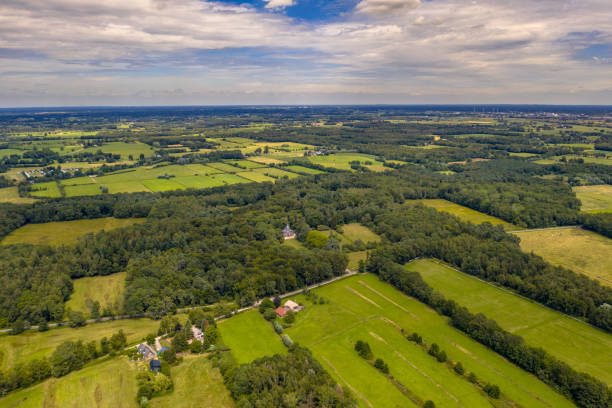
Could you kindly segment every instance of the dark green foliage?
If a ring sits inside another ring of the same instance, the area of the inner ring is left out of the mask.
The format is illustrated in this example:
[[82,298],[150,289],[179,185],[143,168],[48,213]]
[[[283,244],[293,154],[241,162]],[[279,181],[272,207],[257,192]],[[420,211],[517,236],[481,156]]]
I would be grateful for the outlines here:
[[389,374],[389,370],[388,366],[382,359],[378,358],[377,358],[374,363],[374,367],[376,368],[385,374]]
[[436,343],[433,343],[428,350],[428,353],[436,358],[439,353],[440,352],[439,347]]
[[283,334],[281,337],[281,339],[283,343],[286,347],[289,347],[293,345],[293,341],[292,340],[287,334]]
[[363,358],[367,360],[372,360],[373,356],[371,349],[368,343],[364,341],[360,340],[358,340],[355,345],[354,347],[358,354]]
[[283,332],[283,328],[281,324],[277,321],[274,321],[273,323],[274,329],[277,334],[281,334]]
[[175,364],[177,360],[176,354],[176,350],[172,347],[170,347],[163,351],[160,356],[161,359],[168,364],[171,365]]
[[453,368],[455,372],[459,374],[459,375],[463,375],[465,371],[463,366],[461,362],[457,362],[454,366]]
[[289,310],[283,319],[283,322],[289,325],[294,323],[295,321],[295,314],[293,311]]
[[203,350],[203,344],[201,341],[197,340],[193,340],[191,344],[189,345],[189,349],[191,353],[196,354],[201,353]]
[[205,328],[204,333],[204,342],[203,340],[204,349],[206,350],[212,346],[216,344],[219,337],[218,329],[214,326],[213,325],[209,325]]
[[487,383],[484,388],[484,391],[491,397],[495,399],[499,399],[500,395],[500,390],[498,386],[493,384]]
[[70,313],[69,318],[69,323],[70,327],[74,328],[81,327],[86,325],[86,318],[83,312],[78,311],[74,311]]
[[267,297],[263,299],[258,308],[260,313],[264,314],[265,311],[269,309],[273,309],[275,308],[275,304],[268,298]]
[[410,340],[413,341],[418,344],[423,344],[423,340],[421,336],[417,333],[415,332],[408,336],[409,341]]
[[264,313],[263,312],[263,317],[268,321],[273,321],[277,316],[276,311],[275,313],[274,309],[266,309]]
[[276,295],[273,300],[273,303],[276,308],[280,307],[282,300],[280,297],[281,296]]
[[119,331],[111,336],[110,341],[110,345],[111,349],[116,351],[120,350],[125,347],[127,343],[127,339],[123,331],[124,330],[119,330]]
[[447,357],[446,352],[442,350],[436,356],[438,362],[443,363],[447,361]]
[[476,374],[472,372],[470,372],[467,378],[468,378],[468,382],[469,381],[472,383],[476,383],[478,380]]
[[433,401],[429,400],[424,403],[423,408],[435,408],[435,403]]
[[176,332],[172,340],[172,345],[173,349],[177,352],[182,352],[187,350],[188,348],[188,340],[187,338],[184,330],[181,330]]

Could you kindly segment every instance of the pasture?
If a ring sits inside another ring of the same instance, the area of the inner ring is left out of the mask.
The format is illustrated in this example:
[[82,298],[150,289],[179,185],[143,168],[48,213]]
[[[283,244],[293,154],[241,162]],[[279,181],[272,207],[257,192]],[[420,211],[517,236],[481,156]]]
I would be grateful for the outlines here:
[[153,398],[150,403],[150,408],[193,408],[197,407],[218,408],[233,408],[235,405],[228,391],[223,382],[223,378],[217,368],[213,368],[210,360],[204,356],[184,355],[184,360],[180,365],[173,367],[171,373],[174,384],[174,389],[170,394],[159,397]]
[[29,204],[35,202],[36,200],[31,198],[25,197],[20,197],[18,191],[18,187],[7,187],[5,188],[0,188],[0,202],[6,202],[18,204]]
[[134,143],[116,142],[109,142],[97,147],[90,147],[82,150],[85,152],[96,153],[99,149],[104,153],[108,153],[120,155],[122,160],[128,160],[131,154],[133,160],[137,160],[142,153],[146,157],[152,157],[155,153],[152,147],[146,144],[138,142]]
[[541,347],[555,357],[567,363],[575,369],[585,372],[609,384],[612,383],[612,336],[587,324],[547,308],[538,304],[429,259],[420,259],[407,264],[406,269],[419,272],[427,283],[447,297],[466,307],[473,313],[481,312],[498,323],[504,329],[521,336],[532,346]]
[[75,371],[62,378],[52,378],[31,387],[11,393],[0,400],[0,406],[14,408],[57,408],[61,407],[80,408],[137,408],[136,396],[137,392],[136,371],[134,364],[129,362],[128,357],[120,356],[115,358],[88,366],[81,370]]
[[603,284],[612,286],[612,239],[596,233],[576,227],[564,228],[553,228],[521,231],[515,233],[521,240],[520,244],[522,251],[531,252],[541,256],[553,265],[562,266],[575,272],[584,274],[593,279],[597,279]]
[[318,288],[313,291],[331,302],[324,304],[314,304],[303,295],[297,297],[298,302],[305,304],[305,309],[297,314],[295,324],[285,331],[293,340],[311,349],[317,359],[339,383],[353,390],[361,407],[377,407],[416,406],[393,383],[359,356],[353,348],[356,340],[364,340],[370,344],[375,357],[381,357],[389,365],[390,373],[423,401],[430,399],[439,407],[489,407],[493,404],[468,382],[452,372],[448,366],[439,363],[402,336],[401,328],[407,334],[417,331],[428,344],[436,342],[452,361],[461,361],[467,372],[474,372],[481,380],[497,384],[503,393],[500,407],[512,400],[524,407],[573,407],[569,401],[532,376],[450,326],[446,319],[427,306],[404,294],[370,274],[360,274]]
[[66,308],[70,308],[73,311],[82,311],[87,317],[90,312],[89,304],[98,301],[102,308],[109,306],[114,308],[117,312],[121,312],[125,285],[126,272],[121,272],[105,276],[86,277],[73,280],[73,292],[66,304]]
[[358,223],[350,223],[342,226],[342,235],[349,240],[353,242],[357,240],[360,240],[365,243],[374,242],[380,242],[381,238],[367,227]]
[[218,327],[224,343],[229,349],[239,364],[248,363],[258,358],[265,356],[270,356],[281,353],[286,353],[286,348],[281,342],[280,337],[276,335],[270,323],[263,319],[257,310],[250,310],[219,322]]
[[270,177],[275,178],[282,178],[286,177],[290,179],[296,178],[300,176],[295,173],[286,171],[278,168],[272,167],[263,167],[261,168],[256,168],[251,171],[257,173]]
[[383,166],[382,162],[378,161],[373,155],[354,153],[337,153],[333,154],[307,157],[309,161],[322,166],[351,171],[351,167],[350,162],[356,162],[372,171],[383,171],[387,169]]
[[517,229],[517,227],[501,219],[480,212],[458,204],[442,199],[422,199],[418,200],[407,200],[406,203],[420,203],[424,205],[435,209],[439,211],[445,211],[458,217],[465,222],[470,222],[474,224],[480,224],[485,222],[489,222],[493,225],[499,225],[503,226],[505,230],[512,230]]
[[2,245],[23,243],[45,245],[66,245],[76,243],[78,238],[88,233],[95,233],[101,230],[108,230],[125,227],[135,223],[144,222],[145,218],[126,218],[120,219],[111,217],[103,218],[80,220],[34,224],[28,224],[13,231],[2,240]]
[[247,172],[241,172],[236,174],[239,176],[245,178],[254,182],[275,182],[275,179],[271,177],[265,175],[258,172],[250,171],[245,171]]
[[323,174],[326,172],[319,170],[297,165],[291,165],[293,166],[289,166],[283,167],[286,169],[300,174],[309,175]]
[[612,185],[593,185],[591,186],[579,186],[573,187],[573,191],[575,192],[577,197],[582,203],[581,211],[594,213],[599,212],[612,212]]
[[34,197],[47,198],[60,198],[62,195],[56,182],[52,181],[50,182],[37,183],[32,185],[32,190],[29,194]]

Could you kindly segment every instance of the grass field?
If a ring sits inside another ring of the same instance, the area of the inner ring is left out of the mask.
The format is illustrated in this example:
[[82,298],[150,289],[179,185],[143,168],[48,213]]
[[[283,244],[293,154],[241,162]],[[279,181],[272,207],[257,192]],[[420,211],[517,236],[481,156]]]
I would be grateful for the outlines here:
[[452,214],[458,217],[465,222],[470,222],[476,224],[487,222],[491,223],[493,225],[502,225],[505,230],[512,230],[517,229],[517,227],[503,220],[460,205],[443,199],[423,199],[419,200],[407,200],[406,203],[421,203],[426,206],[434,208],[439,211],[444,211]]
[[360,240],[365,243],[372,242],[380,242],[381,238],[367,227],[362,225],[358,223],[350,223],[342,226],[343,233],[341,234],[350,241]]
[[[374,156],[370,155],[355,153],[338,153],[334,154],[308,157],[308,160],[313,163],[326,167],[336,168],[342,170],[351,170],[349,162],[358,161],[363,166],[373,171],[383,171],[387,169],[382,164],[382,162],[376,160]],[[373,164],[366,164],[366,162],[370,162]]]
[[530,231],[515,232],[521,239],[521,248],[526,252],[532,252],[539,255],[552,264],[565,267],[575,272],[584,274],[607,285],[612,287],[612,239],[606,237],[596,233],[578,228],[550,228]]
[[354,271],[358,269],[359,265],[359,261],[361,260],[365,261],[366,257],[367,251],[357,251],[359,252],[354,252],[347,254],[349,261],[347,267],[349,270],[353,270]]
[[425,305],[401,293],[370,273],[347,278],[319,288],[314,291],[332,302],[324,305],[314,304],[301,295],[297,297],[298,302],[305,304],[306,308],[296,315],[296,323],[285,331],[293,340],[311,349],[314,355],[338,382],[351,388],[357,397],[361,407],[410,407],[415,405],[388,380],[354,352],[354,343],[360,339],[369,342],[375,357],[381,357],[389,365],[390,373],[422,400],[432,399],[438,407],[489,407],[493,405],[469,383],[455,374],[445,365],[438,363],[423,350],[402,337],[401,328],[407,333],[417,331],[429,344],[436,342],[453,361],[461,361],[466,370],[475,372],[480,379],[499,385],[503,398],[512,400],[524,407],[573,407],[570,402],[534,377],[510,363],[500,356],[451,327],[446,319]]
[[19,204],[27,204],[35,202],[37,200],[30,198],[24,197],[20,197],[18,191],[18,187],[7,187],[5,188],[0,188],[0,202],[7,202]]
[[93,184],[70,185],[64,186],[66,197],[85,196],[97,195],[101,193],[101,189],[99,185],[91,183]]
[[255,182],[275,182],[275,179],[258,172],[250,171],[244,171],[236,174],[239,176]]
[[233,166],[227,163],[220,162],[216,162],[214,163],[210,163],[206,166],[211,167],[226,173],[234,173],[243,170],[235,166]]
[[73,372],[64,377],[50,379],[29,388],[12,393],[0,400],[0,405],[4,407],[19,408],[60,408],[64,407],[77,408],[138,408],[136,401],[137,388],[135,367],[124,355],[104,362],[94,364],[78,371]]
[[146,157],[153,156],[155,153],[152,147],[146,144],[142,143],[109,142],[97,147],[92,147],[84,149],[83,152],[87,152],[94,153],[100,150],[105,153],[119,154],[122,160],[128,160],[130,155],[132,155],[134,160],[138,160],[141,153]]
[[145,218],[127,218],[119,219],[111,217],[86,220],[81,220],[56,222],[37,224],[28,224],[12,232],[1,241],[3,245],[22,243],[56,245],[75,243],[80,236],[89,233],[125,227],[140,222],[144,222]]
[[218,328],[225,344],[230,348],[231,352],[239,364],[248,363],[260,357],[273,355],[286,352],[286,348],[281,342],[280,337],[276,335],[270,323],[263,319],[257,310],[252,310],[232,317],[219,323]]
[[120,311],[121,310],[125,283],[126,272],[120,272],[106,276],[86,277],[73,280],[74,291],[66,303],[66,307],[74,311],[81,311],[88,315],[90,311],[88,305],[88,300],[92,302],[98,301],[102,307],[118,305]]
[[582,202],[581,211],[590,212],[608,212],[612,211],[612,185],[594,185],[592,186],[581,186],[573,187],[573,191],[575,192],[577,197]]
[[263,167],[264,166],[263,164],[248,160],[228,160],[227,163],[240,167],[248,169]]
[[32,185],[33,192],[32,190],[30,193],[33,197],[49,198],[57,198],[61,197],[61,193],[57,184],[54,180],[50,182],[38,183]]
[[271,177],[280,178],[286,177],[290,179],[296,178],[300,176],[295,173],[286,171],[278,168],[270,167],[264,167],[260,168],[256,168],[251,171],[257,173]]
[[319,170],[297,165],[291,165],[293,166],[289,166],[283,167],[286,169],[300,174],[309,175],[323,174],[326,172]]
[[178,367],[173,367],[171,373],[174,384],[174,389],[171,394],[157,398],[153,398],[150,404],[150,408],[195,408],[199,407],[214,408],[233,408],[235,405],[230,395],[223,382],[223,379],[218,369],[212,367],[211,361],[206,357],[200,356],[186,355],[183,362]]
[[481,312],[498,323],[503,328],[524,338],[529,345],[541,347],[557,358],[567,363],[575,369],[586,372],[612,385],[612,336],[581,322],[479,280],[427,259],[421,259],[407,264],[408,270],[419,272],[427,283],[446,296],[466,307],[473,313]]
[[50,356],[57,346],[65,341],[73,341],[82,340],[86,342],[94,340],[98,342],[103,337],[108,337],[122,329],[125,333],[129,343],[135,342],[140,340],[150,333],[157,331],[160,322],[148,319],[126,319],[87,324],[87,326],[75,329],[67,327],[55,328],[46,332],[28,331],[17,336],[5,335],[0,336],[0,369],[4,371],[16,363]]
[[278,159],[265,156],[256,156],[252,157],[249,157],[249,160],[260,163],[265,164],[281,164],[286,163],[286,161]]

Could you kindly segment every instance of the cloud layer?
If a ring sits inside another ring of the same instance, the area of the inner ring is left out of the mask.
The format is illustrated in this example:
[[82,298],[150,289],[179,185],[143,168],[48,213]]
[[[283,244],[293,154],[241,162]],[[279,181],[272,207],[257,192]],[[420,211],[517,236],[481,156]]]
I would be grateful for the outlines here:
[[261,9],[252,5],[194,0],[3,0],[0,4],[0,106],[128,104],[377,103],[612,103],[612,8],[607,0],[514,0],[510,2],[503,0],[362,0],[339,18],[314,23],[288,17],[283,11],[297,0],[267,0]]

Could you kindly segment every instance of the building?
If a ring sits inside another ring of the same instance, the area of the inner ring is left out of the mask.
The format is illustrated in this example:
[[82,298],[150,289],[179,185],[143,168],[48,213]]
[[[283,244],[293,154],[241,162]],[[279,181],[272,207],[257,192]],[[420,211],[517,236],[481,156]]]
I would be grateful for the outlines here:
[[290,228],[289,224],[287,224],[285,228],[282,229],[283,236],[285,240],[290,239],[294,239],[296,236],[295,232]]
[[150,370],[154,372],[156,372],[160,370],[161,368],[161,364],[160,360],[155,359],[150,361]]
[[282,307],[278,307],[275,311],[278,317],[282,318],[283,317],[287,314],[287,310],[284,310],[286,309]]
[[300,305],[295,302],[291,300],[287,300],[284,305],[283,307],[286,311],[299,312],[301,309]]
[[142,357],[145,360],[153,359],[156,355],[156,352],[146,343],[142,343],[138,345],[137,350],[137,351]]

